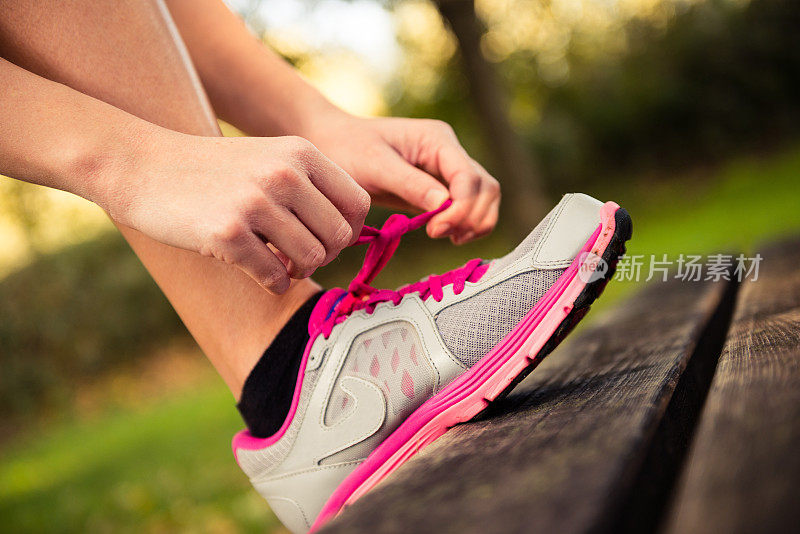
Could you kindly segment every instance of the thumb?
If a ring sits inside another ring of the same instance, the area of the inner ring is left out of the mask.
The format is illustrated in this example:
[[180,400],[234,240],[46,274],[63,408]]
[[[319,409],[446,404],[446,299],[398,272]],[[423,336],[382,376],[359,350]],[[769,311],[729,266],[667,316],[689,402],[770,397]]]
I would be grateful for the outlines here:
[[447,187],[431,175],[412,165],[395,153],[385,161],[383,171],[392,177],[391,184],[391,192],[410,205],[424,211],[429,211],[437,208],[450,197]]

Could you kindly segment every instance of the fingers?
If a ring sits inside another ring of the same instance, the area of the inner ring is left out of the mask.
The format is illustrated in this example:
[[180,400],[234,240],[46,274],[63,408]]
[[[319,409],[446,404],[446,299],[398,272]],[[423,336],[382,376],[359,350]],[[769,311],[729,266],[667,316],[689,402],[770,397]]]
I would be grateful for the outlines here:
[[441,237],[450,236],[453,240],[469,231],[468,218],[480,193],[480,182],[473,174],[465,173],[460,173],[451,177],[450,185],[450,195],[453,201],[448,209],[434,217],[428,224],[428,229],[430,237]]
[[[432,219],[428,226],[429,236],[436,237],[449,234],[454,243],[461,244],[485,235],[491,232],[497,222],[500,199],[500,188],[498,182],[476,162],[469,157],[457,141],[447,141],[438,151],[438,172],[449,185],[450,195],[453,200],[452,206]],[[446,234],[438,234],[437,230],[444,227],[451,228]]]
[[[310,142],[300,138],[301,147],[299,156],[302,160],[303,166],[311,183],[330,203],[341,215],[350,227],[351,243],[355,240],[359,235],[370,206],[370,197],[346,172],[316,149]],[[334,228],[334,233],[345,231],[339,227],[339,220],[327,220],[327,226]],[[311,204],[317,207],[322,207],[318,201]],[[328,233],[319,228],[321,234]],[[298,203],[297,208],[302,207]],[[327,209],[328,214],[332,213]]]
[[306,192],[294,202],[289,203],[288,207],[301,224],[306,227],[321,244],[326,251],[321,265],[325,265],[334,259],[342,250],[353,242],[358,236],[354,232],[354,227],[360,228],[363,223],[362,219],[360,223],[348,221],[332,202],[308,181],[305,186]]
[[413,166],[405,160],[396,152],[386,146],[385,154],[380,160],[380,171],[394,177],[397,184],[394,193],[409,204],[423,211],[430,211],[440,207],[450,196],[449,190],[441,182],[426,172]]
[[[450,190],[439,180],[427,172],[410,164],[394,150],[387,146],[372,157],[374,164],[369,170],[376,175],[392,176],[392,181],[387,181],[387,192],[401,200],[403,204],[425,211],[436,209],[449,198],[455,199],[453,205],[446,211],[447,217],[440,216],[436,221],[428,225],[428,234],[435,238],[451,235],[455,236],[472,230],[476,237],[491,231],[497,218],[491,219],[492,201],[491,183],[495,181],[483,170],[484,177],[477,174],[477,163],[475,168],[469,168],[476,172],[464,173],[462,178],[454,177]],[[464,153],[467,162],[475,163]],[[491,221],[491,226],[488,227],[485,221]],[[482,195],[481,188],[487,188]]]
[[270,177],[262,183],[263,199],[256,199],[249,204],[247,222],[251,229],[274,249],[274,255],[284,265],[289,278],[307,278],[319,267],[329,262],[358,237],[369,207],[369,196],[350,176],[323,155],[306,140],[291,137],[281,139],[289,164],[271,170]]
[[256,234],[250,231],[241,231],[238,235],[228,240],[228,250],[222,259],[229,263],[234,264],[256,281],[262,287],[273,294],[282,294],[287,291],[291,283],[290,278],[285,266]]
[[285,260],[289,274],[293,278],[302,278],[310,276],[315,269],[330,262],[347,246],[354,240],[352,223],[348,222],[331,201],[327,198],[306,179],[298,178],[294,189],[280,205],[274,205],[260,213],[254,223],[259,233],[279,251],[279,257]]
[[391,192],[411,206],[423,211],[428,211],[436,209],[450,197],[447,187],[434,177],[409,163],[396,152],[387,146],[376,160],[377,172],[386,174],[394,178],[391,183]]
[[[307,278],[319,267],[330,261],[359,235],[370,204],[369,196],[350,176],[323,155],[309,142],[300,138],[280,137],[276,138],[252,138],[213,144],[213,149],[221,151],[213,165],[208,187],[185,187],[180,191],[187,200],[178,206],[176,218],[163,242],[192,250],[237,266],[270,292],[281,293],[288,289],[291,278]],[[173,229],[188,219],[188,238]]]
[[[308,277],[325,262],[328,252],[325,247],[309,229],[293,214],[282,206],[273,206],[261,213],[252,223],[256,234],[272,245],[279,251],[288,274],[292,278],[299,279]],[[340,247],[332,254],[338,254]]]
[[473,161],[480,186],[472,207],[464,222],[462,221],[461,228],[468,228],[465,232],[454,236],[454,241],[459,244],[484,236],[491,232],[497,223],[499,207],[501,198],[499,183],[486,172],[480,165]]

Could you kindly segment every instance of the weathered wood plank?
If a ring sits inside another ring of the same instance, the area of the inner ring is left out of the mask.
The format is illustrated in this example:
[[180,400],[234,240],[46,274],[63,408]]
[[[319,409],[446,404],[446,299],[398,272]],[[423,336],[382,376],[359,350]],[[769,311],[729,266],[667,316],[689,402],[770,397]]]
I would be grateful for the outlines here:
[[[680,379],[710,321],[715,315],[729,287],[723,283],[692,284],[679,282],[654,285],[605,316],[563,348],[556,351],[487,418],[455,428],[347,510],[326,528],[324,532],[579,532],[611,530],[620,526],[657,432]],[[710,349],[715,362],[727,324],[720,326],[718,347]]]
[[677,533],[688,532],[788,532],[800,529],[800,454],[797,449],[800,444],[800,242],[794,241],[761,251],[763,258],[759,280],[742,283],[735,316],[718,365],[676,498],[668,531]]

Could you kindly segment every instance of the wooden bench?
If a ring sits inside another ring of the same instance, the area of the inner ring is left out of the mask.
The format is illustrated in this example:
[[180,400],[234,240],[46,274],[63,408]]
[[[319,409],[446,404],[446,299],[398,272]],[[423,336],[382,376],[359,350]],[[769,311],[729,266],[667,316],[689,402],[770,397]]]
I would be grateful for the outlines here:
[[764,249],[758,282],[657,282],[605,315],[558,350],[485,417],[453,429],[344,512],[324,529],[325,533],[526,532],[785,532],[800,526],[800,454],[794,448],[800,440],[800,241]]

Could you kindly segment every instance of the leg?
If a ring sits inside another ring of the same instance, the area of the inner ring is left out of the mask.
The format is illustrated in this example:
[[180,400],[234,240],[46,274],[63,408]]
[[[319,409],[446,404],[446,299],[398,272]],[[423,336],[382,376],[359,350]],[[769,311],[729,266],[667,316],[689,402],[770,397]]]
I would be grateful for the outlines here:
[[[97,2],[66,0],[55,5],[48,1],[9,0],[3,3],[3,15],[0,19],[0,55],[24,68],[116,106],[149,121],[171,129],[197,135],[215,136],[220,134],[214,115],[167,9],[160,0],[117,2]],[[187,327],[237,398],[245,378],[264,350],[293,312],[319,287],[309,280],[296,281],[284,296],[270,295],[239,270],[215,260],[158,243],[129,228],[119,228],[176,310]]]

